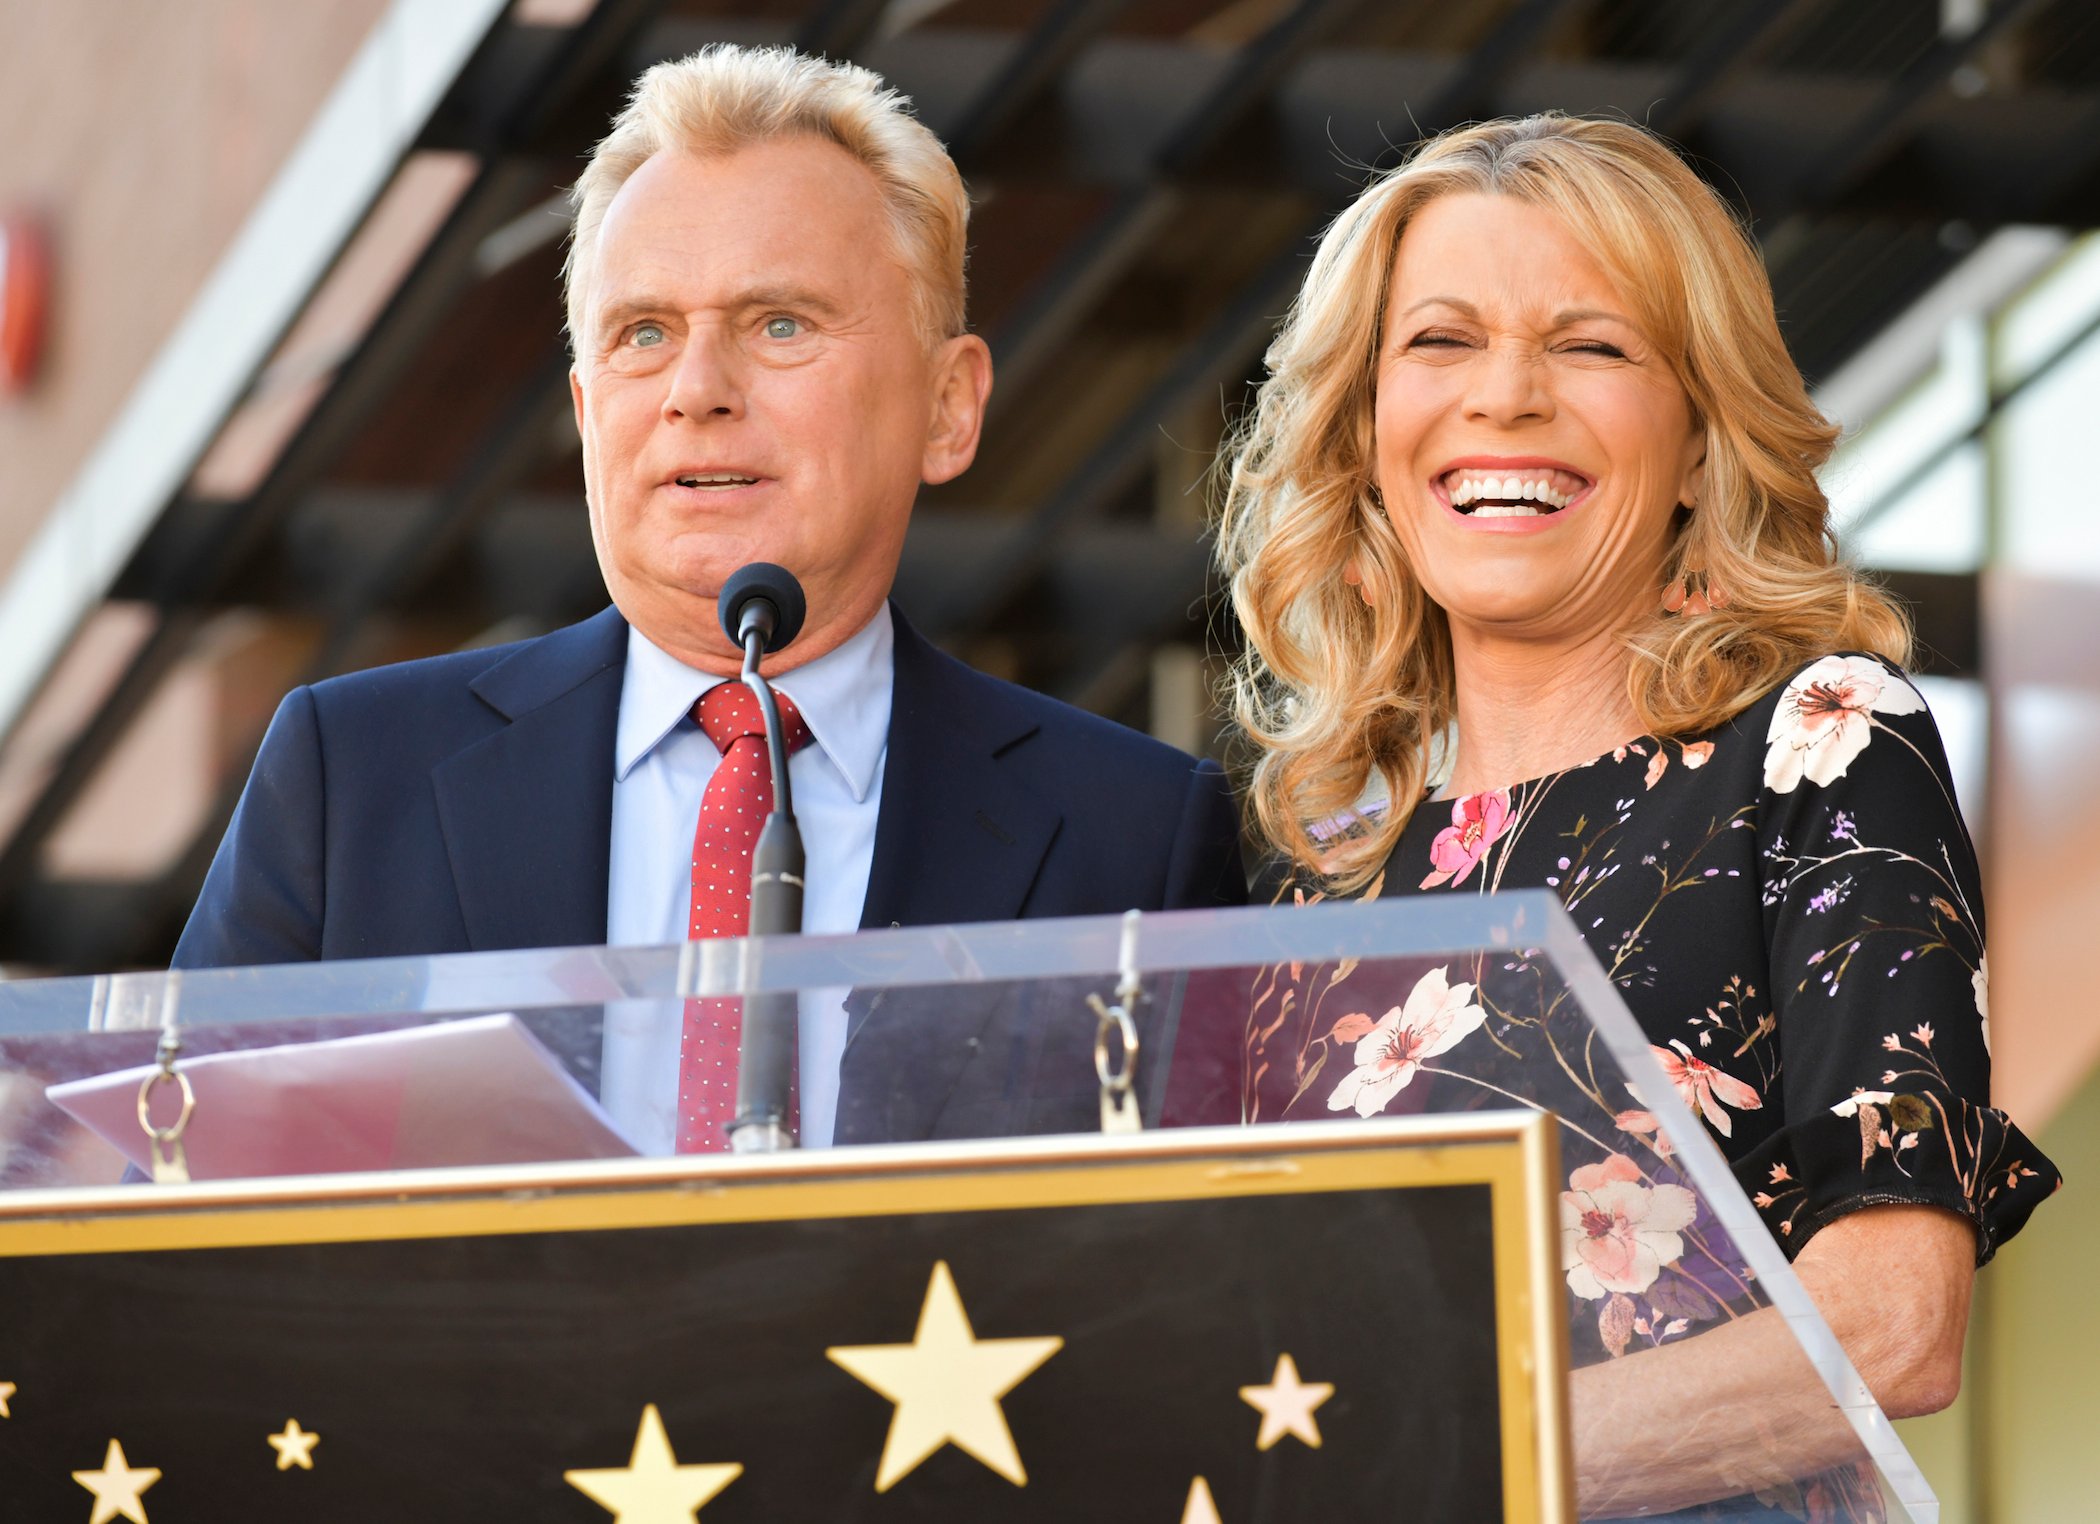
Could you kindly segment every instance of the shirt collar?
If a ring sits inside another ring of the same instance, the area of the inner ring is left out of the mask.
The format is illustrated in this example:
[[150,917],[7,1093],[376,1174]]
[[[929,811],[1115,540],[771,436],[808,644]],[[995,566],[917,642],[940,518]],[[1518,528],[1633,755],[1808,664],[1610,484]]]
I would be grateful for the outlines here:
[[[893,683],[893,623],[886,602],[868,623],[837,648],[773,681],[774,688],[793,699],[820,750],[845,781],[856,802],[866,801],[887,741]],[[616,737],[616,780],[622,780],[688,717],[703,693],[725,679],[687,667],[630,625]]]

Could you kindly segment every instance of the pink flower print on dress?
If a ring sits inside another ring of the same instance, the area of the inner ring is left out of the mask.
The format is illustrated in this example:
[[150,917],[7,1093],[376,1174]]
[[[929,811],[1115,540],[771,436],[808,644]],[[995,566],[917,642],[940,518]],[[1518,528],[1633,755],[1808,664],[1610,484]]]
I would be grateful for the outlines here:
[[1655,1283],[1663,1267],[1681,1259],[1684,1248],[1678,1232],[1691,1224],[1696,1214],[1696,1199],[1688,1189],[1674,1185],[1647,1186],[1638,1167],[1627,1155],[1613,1153],[1600,1163],[1574,1169],[1561,1199],[1564,1269],[1570,1289],[1579,1297],[1595,1300],[1612,1293],[1639,1295]]
[[1669,1048],[1650,1046],[1666,1077],[1689,1108],[1701,1114],[1722,1136],[1732,1136],[1732,1121],[1724,1106],[1740,1110],[1758,1110],[1763,1106],[1757,1089],[1694,1056],[1682,1041],[1673,1039]]
[[1988,992],[1989,984],[1987,952],[1980,956],[1978,965],[1972,975],[1972,989],[1976,1007],[1981,1023],[1982,1039],[1987,1055],[1991,1052],[1991,1039]]
[[1648,1110],[1632,1109],[1617,1113],[1614,1119],[1616,1127],[1622,1131],[1642,1136],[1661,1157],[1668,1158],[1674,1154],[1674,1145],[1666,1134],[1662,1132],[1658,1119]]
[[[1446,1052],[1483,1023],[1486,1012],[1473,999],[1475,988],[1471,983],[1449,984],[1445,969],[1439,968],[1422,975],[1402,1006],[1391,1009],[1357,1041],[1354,1052],[1355,1070],[1341,1080],[1326,1101],[1329,1111],[1353,1110],[1367,1118],[1385,1109],[1396,1095],[1411,1082],[1422,1061]],[[1338,1021],[1335,1035],[1356,1030],[1362,1016]]]
[[1908,683],[1871,658],[1831,656],[1818,660],[1787,684],[1768,729],[1764,784],[1777,793],[1791,792],[1803,778],[1825,787],[1840,777],[1871,740],[1872,714],[1906,714],[1923,710],[1923,700]]
[[1510,819],[1510,797],[1507,790],[1494,790],[1461,798],[1454,802],[1452,813],[1453,824],[1436,835],[1429,852],[1436,869],[1421,881],[1420,888],[1429,889],[1446,883],[1461,884],[1508,826]]

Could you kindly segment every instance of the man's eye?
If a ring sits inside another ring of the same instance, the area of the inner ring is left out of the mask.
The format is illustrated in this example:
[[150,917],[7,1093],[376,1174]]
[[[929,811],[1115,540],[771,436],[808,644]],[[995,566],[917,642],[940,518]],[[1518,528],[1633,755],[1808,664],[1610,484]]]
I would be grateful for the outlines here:
[[664,342],[667,336],[661,325],[651,322],[646,322],[637,325],[631,332],[630,341],[635,347],[653,347]]
[[792,339],[801,333],[803,327],[798,320],[790,317],[776,316],[766,321],[764,331],[767,337],[778,340]]

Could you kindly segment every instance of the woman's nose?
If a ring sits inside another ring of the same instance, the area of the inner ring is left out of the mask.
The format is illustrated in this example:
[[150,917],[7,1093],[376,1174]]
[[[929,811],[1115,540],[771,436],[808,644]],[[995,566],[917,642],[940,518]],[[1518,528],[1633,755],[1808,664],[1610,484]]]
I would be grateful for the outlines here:
[[1517,344],[1494,343],[1490,345],[1470,369],[1466,406],[1469,414],[1486,422],[1506,426],[1549,419],[1554,407],[1544,356]]

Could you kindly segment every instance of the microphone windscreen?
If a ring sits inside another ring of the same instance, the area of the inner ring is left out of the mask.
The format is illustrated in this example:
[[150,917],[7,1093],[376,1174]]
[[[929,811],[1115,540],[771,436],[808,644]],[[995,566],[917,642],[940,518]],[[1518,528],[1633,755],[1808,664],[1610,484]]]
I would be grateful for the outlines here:
[[765,599],[775,610],[774,628],[765,648],[768,653],[781,651],[798,635],[806,618],[806,602],[802,587],[791,572],[773,563],[753,562],[739,569],[726,580],[718,596],[718,615],[725,634],[733,647],[742,648],[741,627],[744,610],[755,599]]

